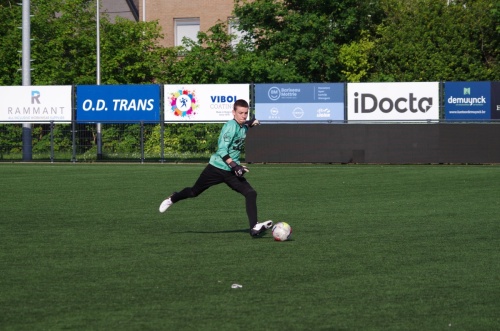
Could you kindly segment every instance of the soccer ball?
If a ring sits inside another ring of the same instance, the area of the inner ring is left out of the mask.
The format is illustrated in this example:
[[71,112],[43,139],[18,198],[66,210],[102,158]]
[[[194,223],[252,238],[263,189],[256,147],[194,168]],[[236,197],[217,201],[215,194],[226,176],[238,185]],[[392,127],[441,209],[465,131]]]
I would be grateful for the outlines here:
[[278,222],[273,226],[272,231],[273,236],[275,241],[285,241],[290,239],[292,234],[292,229],[290,225],[288,223],[284,222]]

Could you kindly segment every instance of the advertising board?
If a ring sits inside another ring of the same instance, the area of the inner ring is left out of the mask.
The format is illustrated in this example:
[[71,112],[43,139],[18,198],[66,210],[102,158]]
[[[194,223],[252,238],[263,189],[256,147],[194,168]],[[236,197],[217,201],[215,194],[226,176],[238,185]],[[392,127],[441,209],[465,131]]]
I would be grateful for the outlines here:
[[28,123],[32,122],[47,123],[52,121],[56,122],[65,123],[71,122],[72,116],[72,86],[0,86],[0,122],[13,123]]
[[296,83],[294,84],[255,84],[255,113],[257,118],[262,121],[282,122],[289,121],[297,122],[326,121],[343,121],[345,117],[344,114],[344,83]]
[[491,119],[498,120],[500,120],[500,82],[491,82]]
[[77,102],[77,111],[76,116],[77,122],[109,122],[113,123],[132,122],[159,122],[160,118],[160,85],[78,85],[76,98]]
[[444,86],[445,96],[444,102],[445,108],[445,120],[491,120],[491,82],[445,82]]
[[423,121],[431,121],[439,119],[439,82],[406,82],[402,83],[349,83],[347,89],[348,109],[346,118],[350,121]]
[[225,122],[233,118],[232,111],[234,102],[239,99],[243,99],[249,102],[250,84],[187,84],[183,85],[164,85],[164,118],[165,122],[173,122],[177,123],[188,122]]

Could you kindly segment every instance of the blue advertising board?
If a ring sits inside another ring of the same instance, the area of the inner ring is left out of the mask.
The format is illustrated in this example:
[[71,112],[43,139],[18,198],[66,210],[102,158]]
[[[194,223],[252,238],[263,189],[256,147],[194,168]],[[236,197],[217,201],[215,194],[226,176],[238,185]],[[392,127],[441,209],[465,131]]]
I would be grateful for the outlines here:
[[491,120],[491,82],[445,82],[444,86],[445,98],[445,120]]
[[130,122],[156,122],[160,121],[160,85],[78,85],[76,94],[77,106],[76,118],[77,122],[111,122],[115,123]]
[[345,117],[344,107],[345,99],[343,83],[297,83],[293,84],[255,84],[255,113],[257,118],[262,121],[271,121],[275,122],[286,121],[302,122],[315,121],[343,121]]

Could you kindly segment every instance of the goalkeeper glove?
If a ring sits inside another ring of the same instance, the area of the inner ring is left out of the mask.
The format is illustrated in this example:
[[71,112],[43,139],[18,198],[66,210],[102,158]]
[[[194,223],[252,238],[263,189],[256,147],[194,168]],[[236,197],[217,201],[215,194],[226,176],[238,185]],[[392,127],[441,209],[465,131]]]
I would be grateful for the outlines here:
[[243,177],[245,173],[249,171],[247,167],[243,166],[240,165],[233,161],[228,165],[232,168],[231,169],[237,177]]
[[259,125],[260,125],[260,124],[259,120],[258,120],[254,118],[251,119],[245,122],[245,126],[246,125],[249,127],[253,127]]

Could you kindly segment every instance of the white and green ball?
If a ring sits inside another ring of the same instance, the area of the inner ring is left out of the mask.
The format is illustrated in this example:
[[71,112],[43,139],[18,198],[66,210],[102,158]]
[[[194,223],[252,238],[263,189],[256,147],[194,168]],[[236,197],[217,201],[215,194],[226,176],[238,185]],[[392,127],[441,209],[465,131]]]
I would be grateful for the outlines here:
[[292,228],[288,223],[284,222],[278,222],[273,226],[272,231],[273,236],[275,241],[286,241],[290,239],[291,239],[292,232]]

